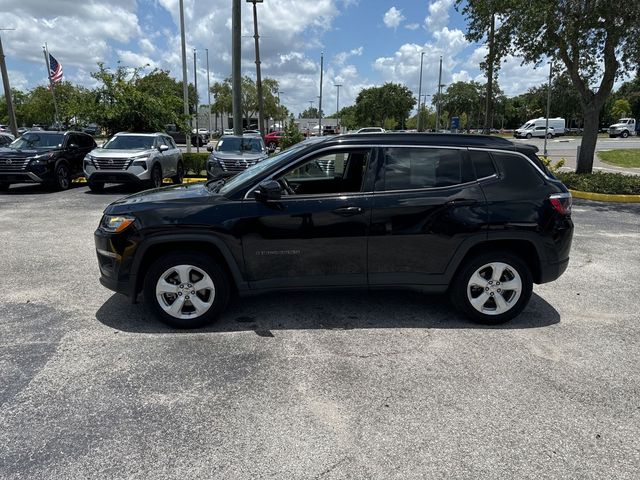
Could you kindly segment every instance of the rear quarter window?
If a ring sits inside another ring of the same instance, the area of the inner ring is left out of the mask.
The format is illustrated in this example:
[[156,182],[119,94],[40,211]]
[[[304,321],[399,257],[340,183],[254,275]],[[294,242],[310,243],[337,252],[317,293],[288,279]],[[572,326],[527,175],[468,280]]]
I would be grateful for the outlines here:
[[544,181],[539,172],[531,163],[528,159],[516,154],[492,152],[491,154],[497,165],[502,177],[508,182],[511,187],[518,188],[533,188],[544,184]]

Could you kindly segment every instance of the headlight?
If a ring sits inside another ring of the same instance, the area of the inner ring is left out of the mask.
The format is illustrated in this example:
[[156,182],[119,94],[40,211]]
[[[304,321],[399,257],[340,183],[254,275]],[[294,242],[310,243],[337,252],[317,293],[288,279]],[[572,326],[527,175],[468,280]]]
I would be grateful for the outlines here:
[[139,155],[131,157],[130,156],[130,160],[135,161],[146,160],[144,161],[148,160],[148,159],[150,155],[148,154],[142,154],[144,155]]
[[106,232],[111,233],[119,233],[123,231],[131,225],[135,221],[135,217],[125,216],[118,216],[104,215],[100,223],[100,229]]
[[52,158],[53,154],[51,153],[45,153],[47,154],[37,155],[35,156],[30,158],[29,163],[31,165],[38,165],[45,164],[48,159]]

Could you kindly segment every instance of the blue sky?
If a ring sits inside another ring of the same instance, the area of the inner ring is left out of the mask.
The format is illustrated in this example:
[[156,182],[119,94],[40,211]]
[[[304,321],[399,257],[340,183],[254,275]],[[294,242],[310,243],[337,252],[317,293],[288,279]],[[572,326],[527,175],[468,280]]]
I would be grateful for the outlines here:
[[[361,89],[391,81],[405,84],[418,95],[420,52],[425,51],[423,93],[432,94],[436,91],[439,56],[443,55],[443,84],[459,80],[482,79],[478,64],[485,54],[484,46],[471,44],[464,39],[465,21],[454,7],[454,0],[398,0],[389,2],[377,0],[265,0],[258,8],[263,75],[280,81],[281,101],[295,114],[304,109],[319,95],[320,54],[325,53],[323,108],[329,114],[335,110],[336,96],[335,82],[343,84],[340,94],[340,106],[351,104]],[[178,0],[0,0],[3,28],[15,27],[14,31],[1,32],[13,88],[27,89],[46,82],[42,45],[47,41],[50,51],[64,67],[65,79],[88,86],[94,85],[90,74],[100,61],[111,67],[118,65],[157,67],[170,70],[173,76],[181,78]],[[212,83],[230,75],[231,63],[230,50],[231,0],[184,0],[186,21],[189,80],[193,81],[193,48],[197,49],[199,58],[197,70],[201,101],[206,102],[206,78],[205,48],[209,50]],[[522,66],[519,58],[509,57],[502,68],[499,81],[506,94],[515,95],[544,82],[547,74],[545,67]],[[251,5],[242,0],[243,24],[243,73],[255,77]]]

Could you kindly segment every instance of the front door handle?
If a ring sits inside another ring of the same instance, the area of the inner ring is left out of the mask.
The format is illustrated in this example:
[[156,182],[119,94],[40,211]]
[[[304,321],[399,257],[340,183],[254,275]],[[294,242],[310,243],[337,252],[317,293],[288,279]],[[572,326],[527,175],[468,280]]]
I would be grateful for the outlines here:
[[469,206],[477,204],[478,200],[466,199],[460,198],[462,199],[456,199],[449,201],[444,204],[447,206],[453,206],[457,207],[464,206]]
[[346,217],[355,215],[360,214],[364,211],[361,207],[351,206],[349,207],[344,207],[333,210],[333,213]]

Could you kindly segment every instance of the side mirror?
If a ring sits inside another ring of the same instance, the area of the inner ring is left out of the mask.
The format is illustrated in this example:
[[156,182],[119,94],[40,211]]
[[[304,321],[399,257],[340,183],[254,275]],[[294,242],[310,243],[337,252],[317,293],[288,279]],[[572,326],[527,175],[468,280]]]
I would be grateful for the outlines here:
[[169,146],[163,144],[158,147],[158,150],[161,152],[165,152],[169,150]]
[[260,183],[257,190],[254,191],[255,198],[261,201],[280,200],[282,195],[282,187],[277,181],[273,180],[267,180]]
[[209,152],[213,152],[214,148],[214,147],[210,145],[208,146],[207,147],[207,151]]

